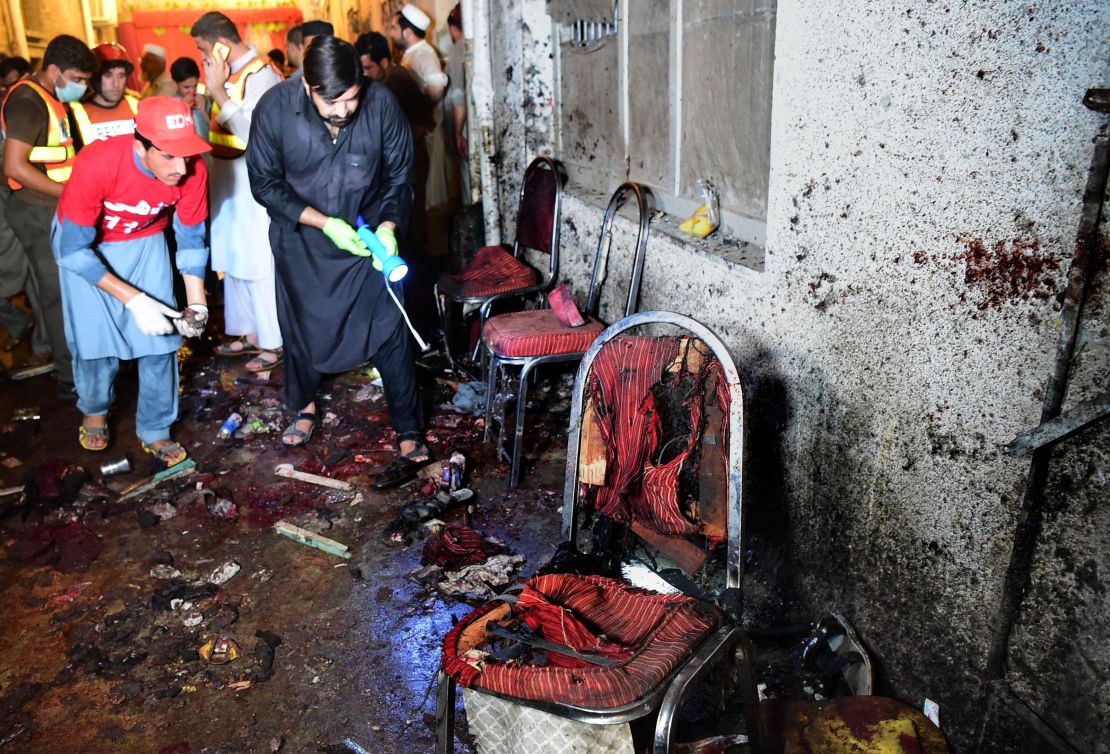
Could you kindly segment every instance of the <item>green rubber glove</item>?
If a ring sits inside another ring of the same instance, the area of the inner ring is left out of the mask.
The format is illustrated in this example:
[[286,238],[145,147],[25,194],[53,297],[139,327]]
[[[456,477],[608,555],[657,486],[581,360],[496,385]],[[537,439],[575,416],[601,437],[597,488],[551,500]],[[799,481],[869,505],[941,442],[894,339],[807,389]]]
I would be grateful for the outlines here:
[[339,248],[357,256],[365,257],[370,255],[370,251],[358,236],[356,230],[344,220],[336,217],[329,217],[322,228],[323,233]]
[[[392,257],[398,255],[398,246],[394,231],[389,226],[384,227],[380,227],[376,230],[375,234],[382,243],[385,248],[387,256]],[[383,270],[382,264],[374,257],[373,266],[379,272]]]

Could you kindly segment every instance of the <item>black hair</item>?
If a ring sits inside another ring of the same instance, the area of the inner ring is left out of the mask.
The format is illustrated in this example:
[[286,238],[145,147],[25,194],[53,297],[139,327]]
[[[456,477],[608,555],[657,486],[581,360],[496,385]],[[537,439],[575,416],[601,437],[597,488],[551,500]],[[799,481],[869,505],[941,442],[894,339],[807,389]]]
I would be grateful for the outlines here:
[[18,56],[13,56],[4,59],[0,64],[0,79],[6,78],[13,72],[18,72],[20,77],[31,72],[31,64],[25,59]]
[[334,36],[321,36],[314,39],[305,54],[304,63],[304,79],[314,93],[329,102],[337,98],[352,87],[361,82],[363,74],[358,54],[354,46],[346,41]]
[[138,141],[143,145],[144,149],[148,150],[156,147],[154,146],[153,142],[148,139],[136,130],[133,133],[134,138]]
[[213,11],[204,14],[194,23],[190,31],[190,36],[194,38],[201,38],[213,45],[218,39],[223,38],[234,43],[240,43],[241,39],[234,22],[224,14]]
[[287,44],[293,44],[300,47],[303,43],[303,33],[301,25],[296,25],[289,29],[286,35],[286,40]]
[[426,37],[426,31],[419,28],[410,22],[400,11],[397,16],[400,30],[411,29],[416,36],[422,39]]
[[200,78],[200,71],[198,65],[192,58],[186,57],[180,57],[174,61],[170,68],[170,74],[172,78],[176,83],[180,83],[190,78]]
[[461,31],[463,30],[462,21],[462,14],[461,3],[457,3],[449,14],[447,20],[448,25],[456,28]]
[[271,50],[267,54],[268,58],[276,65],[279,67],[283,67],[286,62],[285,53],[276,48]]
[[43,70],[50,65],[55,65],[60,71],[75,70],[92,75],[98,68],[97,60],[92,52],[84,42],[73,36],[63,34],[53,38],[48,45],[43,55],[42,64]]
[[302,37],[314,36],[334,35],[334,26],[329,22],[321,20],[309,20],[300,25]]
[[390,52],[388,40],[381,34],[377,32],[368,32],[360,35],[355,44],[357,52],[361,56],[366,55],[372,62],[376,63],[383,59],[390,58]]

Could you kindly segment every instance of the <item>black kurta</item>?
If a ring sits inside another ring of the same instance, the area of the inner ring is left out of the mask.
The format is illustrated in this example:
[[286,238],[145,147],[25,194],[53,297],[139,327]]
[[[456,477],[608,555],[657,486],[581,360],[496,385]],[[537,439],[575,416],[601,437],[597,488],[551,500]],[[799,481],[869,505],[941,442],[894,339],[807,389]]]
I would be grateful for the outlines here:
[[397,224],[399,238],[406,227],[413,196],[411,173],[413,149],[410,129],[393,96],[380,85],[365,78],[359,107],[350,123],[340,130],[334,142],[298,77],[284,82],[263,95],[254,112],[246,158],[253,195],[271,215],[270,241],[275,260],[278,313],[287,360],[295,359],[321,374],[348,370],[369,359],[403,326],[400,313],[386,291],[383,275],[372,268],[370,258],[357,257],[339,249],[319,230],[297,222],[306,205],[354,225],[360,213],[371,229],[388,220]]

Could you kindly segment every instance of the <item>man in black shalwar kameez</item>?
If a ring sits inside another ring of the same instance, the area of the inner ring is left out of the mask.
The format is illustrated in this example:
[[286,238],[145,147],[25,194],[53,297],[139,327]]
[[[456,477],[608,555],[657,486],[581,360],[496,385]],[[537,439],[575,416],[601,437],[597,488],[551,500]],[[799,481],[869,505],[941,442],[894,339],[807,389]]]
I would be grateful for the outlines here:
[[322,375],[346,371],[372,358],[382,377],[392,425],[397,433],[400,457],[377,479],[376,487],[387,488],[412,478],[418,465],[431,458],[422,440],[422,420],[408,333],[378,265],[353,228],[360,214],[393,255],[397,253],[394,231],[403,232],[412,205],[412,141],[409,127],[395,100],[383,86],[364,78],[355,47],[335,37],[319,37],[306,51],[303,78],[289,79],[265,94],[255,109],[246,159],[254,197],[267,209],[272,220],[269,232],[276,265],[278,315],[285,346],[286,406],[298,414],[281,439],[289,448],[304,445],[317,425],[315,398]]

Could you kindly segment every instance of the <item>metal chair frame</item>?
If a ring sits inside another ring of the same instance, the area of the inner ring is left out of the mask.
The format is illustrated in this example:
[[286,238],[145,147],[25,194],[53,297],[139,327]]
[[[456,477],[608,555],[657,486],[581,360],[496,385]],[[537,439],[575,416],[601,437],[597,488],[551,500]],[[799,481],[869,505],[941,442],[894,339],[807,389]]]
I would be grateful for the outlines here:
[[[450,339],[447,333],[449,325],[448,301],[458,304],[479,304],[479,333],[489,315],[490,307],[495,300],[523,297],[536,293],[545,293],[553,287],[558,279],[562,200],[564,179],[559,163],[547,156],[539,156],[533,160],[525,171],[518,197],[517,219],[519,223],[530,176],[540,170],[551,170],[554,180],[554,204],[548,269],[545,277],[537,284],[492,295],[471,297],[447,294],[441,291],[438,279],[434,287],[434,296],[436,300],[440,325],[444,332],[444,344],[448,361],[457,369],[456,363],[450,348]],[[519,259],[523,249],[518,228],[513,246],[513,256]],[[480,337],[471,355],[472,361],[478,358],[481,350]]]
[[[546,364],[579,361],[587,351],[581,351],[532,357],[512,357],[499,355],[482,339],[478,345],[484,345],[489,366],[485,418],[484,443],[491,439],[495,403],[499,403],[501,410],[498,419],[497,455],[511,463],[509,488],[515,487],[519,484],[521,461],[521,448],[527,397],[527,380],[537,367]],[[605,212],[591,276],[586,312],[592,318],[597,319],[600,306],[600,292],[607,275],[607,264],[612,244],[612,227],[621,204],[627,194],[635,198],[639,214],[638,232],[624,317],[634,313],[638,301],[650,224],[649,195],[644,187],[632,182],[625,182],[615,191]],[[498,377],[510,366],[520,366],[517,390],[512,454],[505,452],[504,433],[504,405],[509,396],[497,396]],[[499,294],[490,298],[483,306],[483,323],[491,305],[503,296]]]
[[[599,352],[611,340],[633,328],[655,325],[669,325],[681,328],[707,345],[720,364],[720,378],[725,380],[730,398],[727,500],[727,546],[725,568],[725,587],[740,589],[743,565],[744,519],[743,495],[746,437],[743,387],[737,368],[723,342],[702,324],[684,315],[663,311],[649,311],[629,315],[604,330],[582,357],[576,377],[572,400],[561,532],[563,541],[577,542],[581,492],[578,469],[582,425],[590,370]],[[740,656],[737,665],[751,752],[760,752],[762,739],[755,682],[751,673],[751,649],[745,631],[737,625],[724,625],[694,648],[689,658],[639,700],[617,708],[591,709],[556,703],[517,699],[476,688],[476,692],[505,699],[582,723],[606,725],[628,723],[658,710],[653,741],[653,754],[668,754],[674,750],[674,719],[698,681],[729,655]],[[436,754],[449,754],[453,746],[456,691],[454,680],[441,670],[438,675]]]

